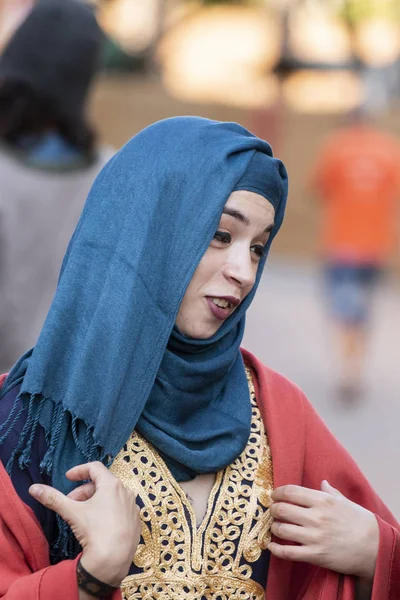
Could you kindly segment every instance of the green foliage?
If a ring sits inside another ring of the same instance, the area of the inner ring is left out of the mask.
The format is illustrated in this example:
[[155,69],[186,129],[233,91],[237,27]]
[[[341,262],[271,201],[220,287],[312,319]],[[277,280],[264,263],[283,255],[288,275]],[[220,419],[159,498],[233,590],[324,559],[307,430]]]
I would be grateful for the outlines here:
[[356,23],[366,18],[373,17],[379,17],[395,21],[400,21],[400,4],[399,0],[344,0],[343,5],[339,10],[339,14],[349,22]]

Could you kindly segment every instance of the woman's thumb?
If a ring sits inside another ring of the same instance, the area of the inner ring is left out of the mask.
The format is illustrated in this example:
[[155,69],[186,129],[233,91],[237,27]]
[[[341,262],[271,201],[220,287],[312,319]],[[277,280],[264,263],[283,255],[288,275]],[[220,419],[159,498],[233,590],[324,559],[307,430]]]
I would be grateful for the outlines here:
[[322,491],[336,497],[344,498],[343,494],[338,490],[332,486],[331,486],[327,480],[323,480],[320,487],[321,491]]
[[39,502],[47,508],[59,514],[63,519],[67,521],[70,515],[69,504],[73,500],[70,500],[59,491],[50,486],[39,484],[34,484],[29,489],[29,493]]

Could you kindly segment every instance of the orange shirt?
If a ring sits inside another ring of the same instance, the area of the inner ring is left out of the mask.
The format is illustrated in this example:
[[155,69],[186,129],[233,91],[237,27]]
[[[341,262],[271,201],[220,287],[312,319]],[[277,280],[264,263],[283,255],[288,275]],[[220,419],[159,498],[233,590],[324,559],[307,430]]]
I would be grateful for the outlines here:
[[323,149],[314,171],[312,185],[324,203],[322,234],[322,243],[324,254],[330,258],[368,262],[385,262],[393,251],[397,232],[397,200],[400,193],[400,145],[391,137],[372,128],[362,125],[357,125],[335,134]]

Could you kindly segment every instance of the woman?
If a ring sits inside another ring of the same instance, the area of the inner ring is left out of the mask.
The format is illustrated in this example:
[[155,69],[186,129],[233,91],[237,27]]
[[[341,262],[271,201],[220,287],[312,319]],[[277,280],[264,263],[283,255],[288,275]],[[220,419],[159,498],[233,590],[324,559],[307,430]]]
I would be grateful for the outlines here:
[[0,282],[0,370],[9,369],[25,349],[35,344],[55,292],[59,270],[69,240],[78,220],[88,192],[96,176],[112,154],[111,149],[99,145],[85,115],[88,94],[99,65],[104,36],[91,9],[79,0],[42,0],[37,3],[6,45],[0,57]]
[[22,357],[4,382],[1,402],[1,459],[8,473],[1,471],[1,489],[0,598],[86,600],[94,596],[130,599],[268,598],[273,600],[355,598],[394,599],[400,591],[398,526],[349,457],[318,418],[300,390],[240,348],[246,311],[253,298],[273,239],[282,223],[287,194],[287,176],[283,164],[273,157],[269,145],[236,124],[186,117],[157,122],[137,135],[106,165],[94,184],[64,260],[57,292],[36,347]]

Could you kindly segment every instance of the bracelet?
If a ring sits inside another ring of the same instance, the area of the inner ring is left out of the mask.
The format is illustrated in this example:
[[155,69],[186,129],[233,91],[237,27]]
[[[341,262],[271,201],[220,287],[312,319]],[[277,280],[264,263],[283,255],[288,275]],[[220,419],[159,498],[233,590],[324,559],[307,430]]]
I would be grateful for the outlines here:
[[114,587],[102,582],[93,576],[85,570],[81,563],[81,559],[79,559],[76,570],[78,587],[84,591],[88,594],[98,598],[107,598],[113,594],[120,587]]

